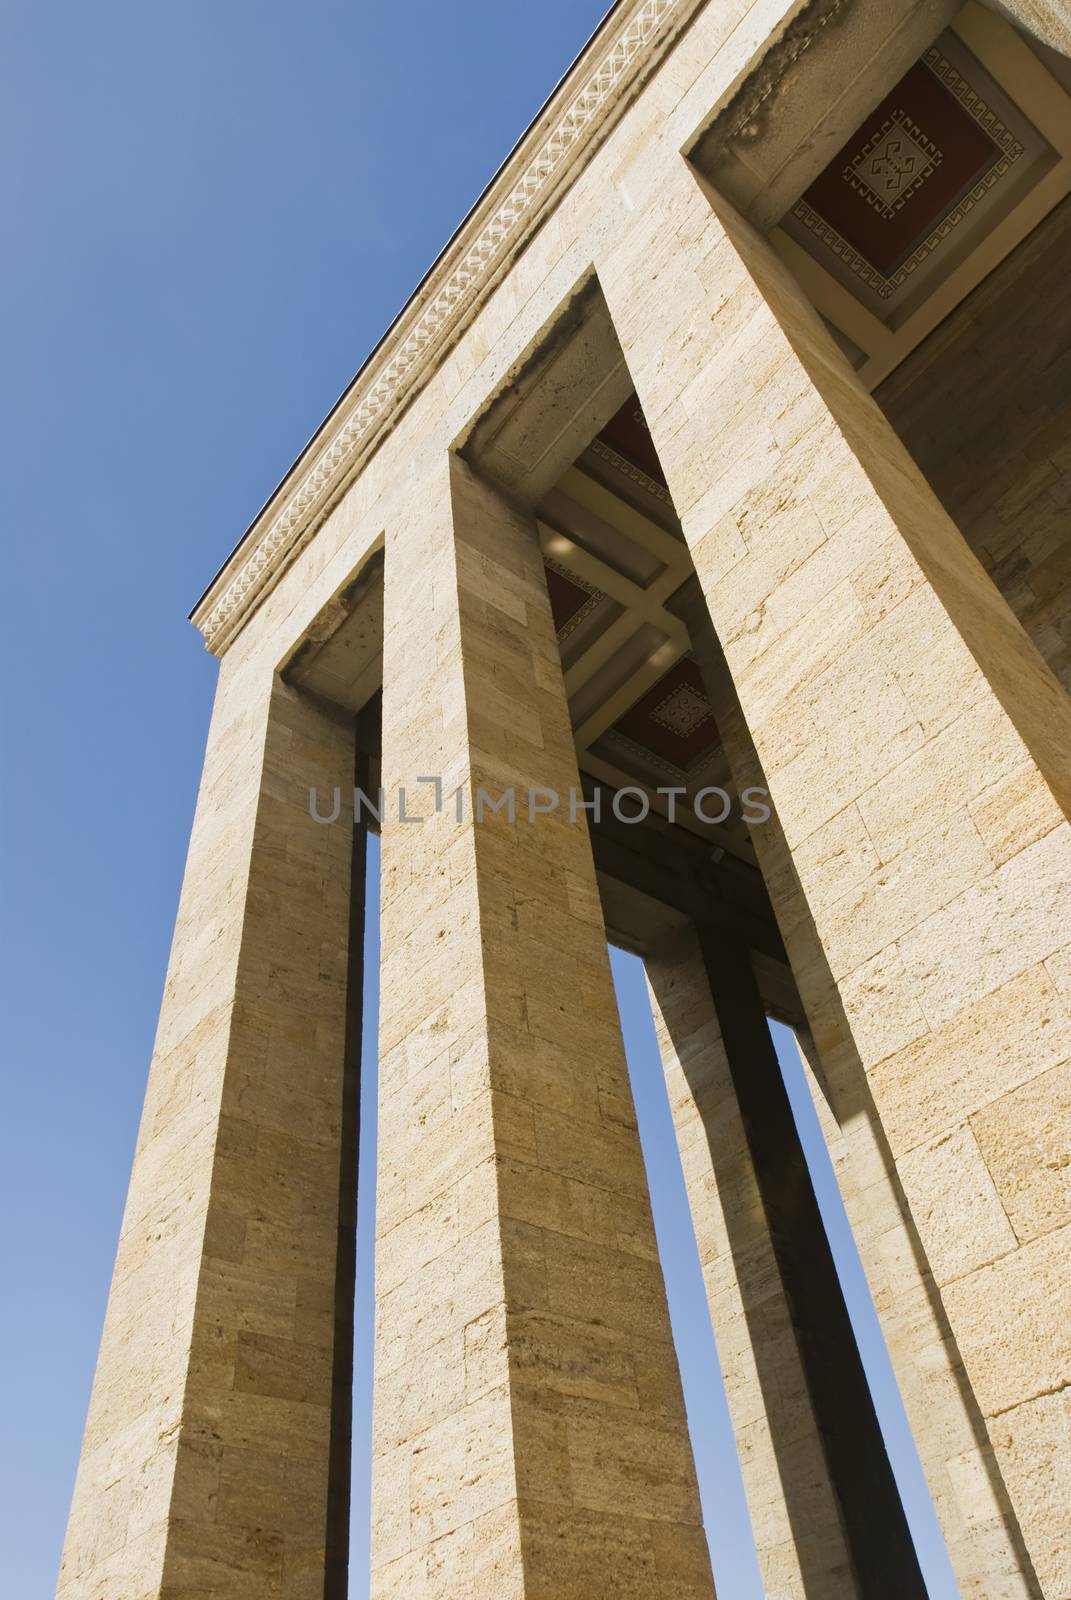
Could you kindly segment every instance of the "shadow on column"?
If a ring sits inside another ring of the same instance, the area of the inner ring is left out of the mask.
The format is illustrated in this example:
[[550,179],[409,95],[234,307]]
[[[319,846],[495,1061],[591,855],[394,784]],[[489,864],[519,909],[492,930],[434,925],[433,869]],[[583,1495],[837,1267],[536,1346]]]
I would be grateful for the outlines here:
[[[748,955],[738,937],[705,924],[695,929],[784,1298],[860,1595],[900,1600],[927,1593],[885,1447]],[[754,1219],[729,1204],[724,1213],[769,1429],[806,1593],[819,1598],[829,1590],[829,1551],[815,1546],[815,1487],[799,1464],[800,1418],[792,1396],[786,1395],[783,1347],[770,1338],[768,1296],[747,1292],[756,1238]],[[701,1056],[681,1041],[678,1055],[718,1163],[724,1153],[713,1149],[718,1106],[709,1105],[711,1081]]]
[[[792,965],[806,1010],[813,1050],[810,1062],[840,1129],[864,1123],[887,1189],[885,1229],[899,1228],[910,1249],[915,1281],[941,1345],[956,1399],[986,1475],[988,1493],[1005,1537],[1017,1561],[1017,1578],[1027,1593],[1040,1597],[1042,1592],[1002,1476],[993,1453],[991,1442],[916,1228],[845,1012],[792,860],[791,852],[774,814],[755,836],[765,880],[776,887],[771,896],[778,919],[785,927]],[[689,617],[698,652],[710,682],[738,783],[768,787],[763,767],[748,733],[734,687],[725,668],[718,643],[704,605],[705,623],[691,607]],[[912,1418],[918,1444],[920,1418]]]

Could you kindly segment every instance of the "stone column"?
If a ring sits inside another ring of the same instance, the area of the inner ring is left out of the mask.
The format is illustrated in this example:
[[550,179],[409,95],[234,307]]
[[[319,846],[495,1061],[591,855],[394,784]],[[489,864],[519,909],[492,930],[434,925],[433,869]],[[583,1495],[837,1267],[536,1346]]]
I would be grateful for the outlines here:
[[[897,1370],[964,1593],[1065,1595],[1071,1587],[1066,1438],[1071,1316],[1065,1267],[1071,1217],[1064,1138],[1053,1109],[1064,1102],[1071,1045],[1067,938],[1071,920],[1071,829],[1068,824],[1071,705],[790,276],[752,230],[706,192],[683,160],[668,156],[656,192],[629,191],[644,218],[596,264],[673,496],[801,890],[794,908],[816,931],[816,965],[796,973],[830,1081],[860,1072],[872,1108],[877,1168],[888,1158],[911,1217],[909,1243],[927,1263],[949,1344],[931,1352],[939,1365],[961,1356],[967,1381],[935,1412],[922,1348]],[[851,1030],[840,1056],[825,1052],[815,998],[827,973]]]
[[[983,1427],[934,1279],[921,1247],[848,1021],[778,818],[775,813],[751,835],[810,1017],[795,1025],[815,1109],[911,1423],[914,1439],[962,1593],[985,1600],[992,1591],[1016,1597],[1037,1593],[996,1459]],[[679,613],[686,618],[737,790],[768,787],[697,582],[681,591]],[[872,1012],[876,1029],[898,1026],[894,1006],[888,1016],[879,1004]]]
[[883,1442],[747,952],[731,934],[688,926],[668,936],[646,964],[656,1026],[690,1205],[765,1588],[782,1597],[899,1599],[926,1594]]
[[[580,784],[535,527],[451,457],[413,488],[404,516],[388,530],[386,556],[381,1031],[373,1493],[373,1595],[475,1600],[559,1600],[596,1594],[711,1597],[712,1585],[586,826],[569,815],[569,791]],[[529,820],[528,789],[536,785],[560,794],[559,809]],[[517,810],[473,814],[481,789],[494,803],[513,788]],[[442,778],[442,809],[436,814],[434,782]]]
[[326,807],[334,786],[352,789],[352,731],[267,675],[257,676],[227,656],[223,663],[162,1008],[60,1575],[60,1600],[150,1600],[218,1594],[233,1600],[323,1600],[345,1013],[350,832],[345,811],[336,825],[318,825],[309,814],[310,784]]

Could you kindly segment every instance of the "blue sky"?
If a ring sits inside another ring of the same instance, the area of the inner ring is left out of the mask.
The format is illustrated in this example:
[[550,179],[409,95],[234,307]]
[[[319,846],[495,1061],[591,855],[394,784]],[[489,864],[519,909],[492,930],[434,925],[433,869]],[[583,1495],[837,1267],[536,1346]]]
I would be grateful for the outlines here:
[[[5,1115],[0,1138],[3,1280],[13,1291],[0,1330],[0,1368],[8,1382],[0,1490],[6,1592],[25,1600],[52,1593],[189,830],[216,668],[184,616],[253,514],[346,383],[601,16],[601,0],[543,0],[537,11],[497,0],[412,0],[403,8],[313,0],[300,7],[242,0],[35,6],[8,0],[0,52],[0,155],[6,199],[2,256],[6,377],[1,396],[7,499],[4,747]],[[634,962],[616,967],[667,1259],[710,1523],[722,1570],[722,1600],[750,1600],[759,1594],[690,1243],[680,1224],[680,1194]]]

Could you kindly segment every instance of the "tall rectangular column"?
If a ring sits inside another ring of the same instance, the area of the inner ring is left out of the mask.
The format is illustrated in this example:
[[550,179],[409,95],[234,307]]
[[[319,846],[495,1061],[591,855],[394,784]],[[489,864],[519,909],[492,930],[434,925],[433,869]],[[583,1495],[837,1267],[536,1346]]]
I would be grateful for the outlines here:
[[[386,556],[381,1032],[373,1490],[373,1595],[476,1600],[585,1600],[595,1593],[710,1600],[712,1584],[586,825],[568,809],[579,782],[557,647],[535,527],[453,457],[411,490],[404,515],[388,530]],[[515,815],[487,805],[513,790]],[[529,791],[546,810],[530,817]]]
[[[1059,1174],[1066,1144],[1046,1108],[1063,1104],[1071,1047],[1067,931],[1071,924],[1071,705],[790,276],[752,229],[704,190],[684,160],[667,154],[656,185],[621,174],[644,218],[596,264],[801,888],[792,914],[815,930],[817,957],[795,973],[821,1048],[824,1020],[815,1001],[828,978],[850,1030],[824,1059],[830,1081],[861,1077],[854,1098],[873,1127],[871,1182],[906,1196],[907,1250],[889,1276],[910,1271],[912,1251],[928,1264],[939,1337],[905,1362],[903,1341],[889,1344],[964,1593],[1065,1596],[1071,1586],[1071,1551],[1060,1506],[1070,1497],[1065,1410],[1071,1355],[1066,1271],[1071,1195]],[[934,1406],[927,1363],[951,1374],[959,1394]],[[794,960],[807,941],[783,926]]]
[[[806,1056],[808,1086],[911,1424],[913,1436],[962,1593],[986,1600],[992,1589],[1013,1599],[1038,1593],[991,1443],[986,1436],[934,1278],[920,1244],[844,1010],[776,813],[751,831],[754,845],[806,1005],[807,1016],[800,1042]],[[697,582],[687,587],[680,613],[686,618],[737,791],[768,786]],[[876,1025],[887,1025],[879,1007]]]
[[350,825],[318,825],[310,814],[310,785],[327,811],[333,789],[352,791],[352,729],[278,682],[227,657],[223,663],[154,1053],[60,1574],[59,1600],[177,1600],[215,1594],[234,1600],[322,1600],[324,1591],[346,1000]]
[[768,1594],[826,1600],[924,1597],[925,1589],[872,1402],[747,951],[733,932],[687,926],[667,936],[646,962],[657,1033],[689,1201],[763,1578]]

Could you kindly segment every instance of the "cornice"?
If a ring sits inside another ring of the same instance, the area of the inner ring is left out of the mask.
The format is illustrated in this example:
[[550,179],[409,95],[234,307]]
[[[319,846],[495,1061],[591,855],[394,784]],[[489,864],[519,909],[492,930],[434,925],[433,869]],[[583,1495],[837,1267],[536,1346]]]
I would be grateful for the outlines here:
[[754,142],[762,136],[768,124],[770,111],[795,65],[817,40],[827,26],[840,20],[852,0],[805,0],[744,79],[737,91],[719,113],[698,143],[693,155],[701,164],[712,161],[735,141]]
[[366,459],[482,305],[519,248],[538,227],[582,160],[627,102],[627,94],[658,61],[704,0],[622,0],[581,56],[350,387],[190,615],[212,652],[220,654],[315,532]]

